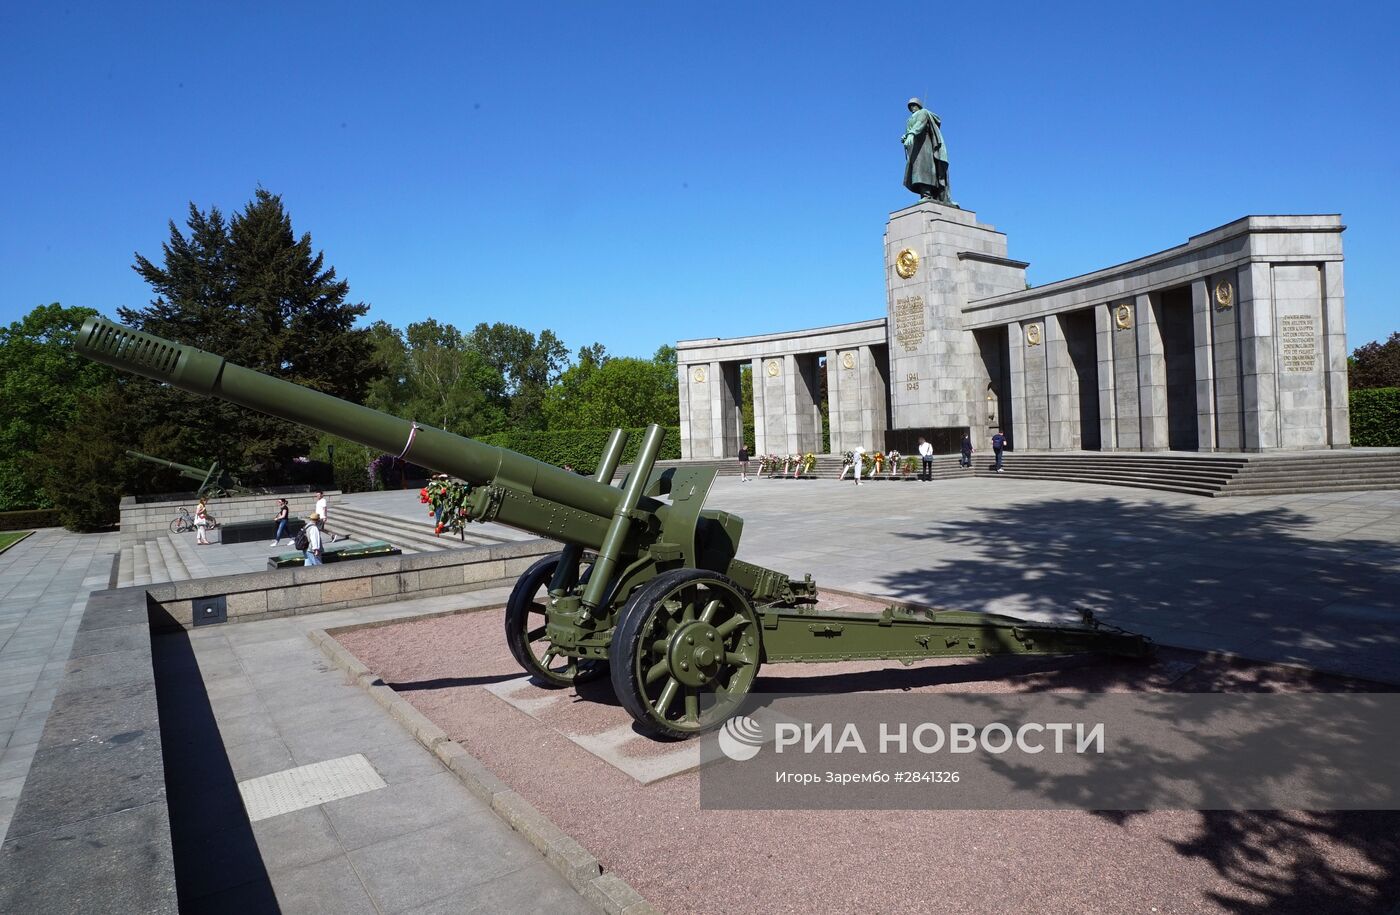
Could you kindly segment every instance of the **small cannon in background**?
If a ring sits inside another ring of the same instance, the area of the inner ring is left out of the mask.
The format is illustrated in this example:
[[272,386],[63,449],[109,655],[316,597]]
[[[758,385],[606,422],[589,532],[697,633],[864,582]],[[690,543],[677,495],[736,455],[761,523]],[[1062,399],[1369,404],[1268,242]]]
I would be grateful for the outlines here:
[[817,588],[809,574],[801,580],[736,558],[744,521],[733,513],[703,508],[716,472],[713,468],[653,468],[665,432],[657,425],[647,427],[633,466],[619,487],[611,486],[628,434],[614,430],[592,480],[514,452],[395,417],[229,363],[223,357],[93,317],[83,323],[75,347],[86,357],[192,392],[219,398],[383,451],[457,478],[469,485],[464,511],[470,520],[503,523],[565,544],[560,552],[539,560],[520,577],[505,607],[506,642],[521,667],[545,684],[561,686],[608,674],[621,704],[644,728],[669,737],[688,737],[716,727],[738,709],[763,662],[876,659],[912,662],[935,657],[1100,652],[1140,658],[1153,652],[1151,640],[1099,623],[1088,613],[1079,624],[1047,624],[975,612],[910,610],[891,606],[880,614],[817,612]]
[[163,459],[140,452],[127,449],[126,454],[145,461],[179,471],[180,477],[200,483],[195,495],[202,497],[217,498],[241,492],[243,488],[234,477],[221,468],[219,462],[215,461],[208,470],[197,467]]

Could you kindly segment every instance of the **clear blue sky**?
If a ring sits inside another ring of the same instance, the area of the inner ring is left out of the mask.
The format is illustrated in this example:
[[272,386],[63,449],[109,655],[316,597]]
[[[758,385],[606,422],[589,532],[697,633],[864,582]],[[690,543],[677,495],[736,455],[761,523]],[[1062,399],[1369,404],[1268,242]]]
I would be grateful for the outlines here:
[[1170,3],[1152,11],[1137,4],[571,3],[567,4],[49,3],[15,0],[0,11],[0,322],[52,300],[104,310],[145,303],[150,293],[130,267],[134,251],[158,258],[170,218],[182,222],[188,202],[236,211],[260,185],[283,196],[293,218],[377,317],[401,326],[429,315],[465,328],[483,320],[554,329],[571,348],[599,340],[617,355],[649,355],[661,342],[802,328],[884,314],[882,232],[888,213],[914,200],[900,185],[905,99],[920,94],[943,119],[955,199],[1009,235],[1010,256],[1030,261],[1029,279],[1038,285],[1154,252],[1246,214],[1342,213],[1351,347],[1400,329],[1396,266],[1400,250],[1398,5],[1390,3]]

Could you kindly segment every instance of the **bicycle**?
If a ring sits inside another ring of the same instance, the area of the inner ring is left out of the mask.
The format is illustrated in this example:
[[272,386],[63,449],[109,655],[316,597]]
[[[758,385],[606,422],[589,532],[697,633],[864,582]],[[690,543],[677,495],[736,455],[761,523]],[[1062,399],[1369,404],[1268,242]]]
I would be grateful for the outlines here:
[[[197,527],[195,520],[188,507],[182,505],[179,509],[180,515],[169,523],[170,533],[179,534],[195,531]],[[206,513],[207,530],[214,530],[218,528],[218,522],[213,516]]]

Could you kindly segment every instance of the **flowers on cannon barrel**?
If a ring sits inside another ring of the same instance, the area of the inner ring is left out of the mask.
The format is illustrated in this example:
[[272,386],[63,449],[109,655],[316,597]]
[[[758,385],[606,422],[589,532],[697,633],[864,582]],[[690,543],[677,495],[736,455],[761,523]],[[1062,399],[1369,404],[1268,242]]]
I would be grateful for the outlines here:
[[464,536],[464,527],[471,520],[467,501],[472,489],[469,484],[442,474],[435,475],[420,492],[420,503],[430,505],[429,515],[436,518],[434,533],[440,537],[443,532]]

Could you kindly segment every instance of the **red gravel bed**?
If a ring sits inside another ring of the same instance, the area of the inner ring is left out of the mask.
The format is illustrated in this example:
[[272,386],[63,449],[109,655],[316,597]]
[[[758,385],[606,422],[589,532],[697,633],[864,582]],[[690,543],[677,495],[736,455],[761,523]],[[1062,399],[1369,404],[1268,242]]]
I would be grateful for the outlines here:
[[[1400,813],[1204,812],[1100,813],[1069,811],[711,811],[698,809],[698,773],[690,771],[644,786],[558,733],[599,733],[631,723],[604,681],[561,693],[529,686],[519,696],[553,701],[529,716],[482,687],[521,676],[505,645],[498,609],[340,633],[336,638],[410,702],[659,908],[669,913],[1039,913],[1194,912],[1267,913],[1392,912],[1400,898]],[[1375,686],[1283,667],[1208,659],[1193,653],[1165,649],[1154,663],[1042,658],[928,662],[909,668],[878,663],[779,664],[763,667],[756,690],[965,692],[1145,690],[1200,691],[1369,691]],[[637,740],[625,752],[645,755],[672,753],[676,745]]]

